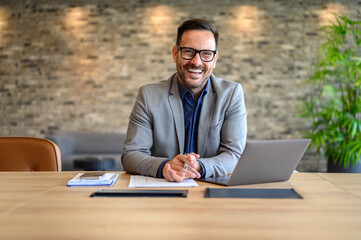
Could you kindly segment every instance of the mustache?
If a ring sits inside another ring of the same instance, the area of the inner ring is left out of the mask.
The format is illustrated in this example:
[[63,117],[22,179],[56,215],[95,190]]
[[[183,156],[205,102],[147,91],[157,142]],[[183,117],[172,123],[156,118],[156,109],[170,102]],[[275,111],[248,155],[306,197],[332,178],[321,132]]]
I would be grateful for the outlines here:
[[205,69],[204,66],[197,66],[191,63],[187,63],[189,64],[186,64],[182,67],[187,68],[188,68],[203,70]]

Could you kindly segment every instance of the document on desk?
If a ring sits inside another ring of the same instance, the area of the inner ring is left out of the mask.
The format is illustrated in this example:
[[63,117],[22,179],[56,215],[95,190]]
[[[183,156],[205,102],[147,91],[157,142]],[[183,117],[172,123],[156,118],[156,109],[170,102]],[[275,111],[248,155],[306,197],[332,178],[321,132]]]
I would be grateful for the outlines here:
[[98,179],[82,179],[81,176],[85,173],[80,173],[76,175],[76,176],[69,180],[67,185],[68,187],[75,186],[111,186],[115,183],[118,178],[119,174],[117,173],[104,173],[101,178],[100,176]]
[[149,177],[137,175],[135,175],[130,177],[129,188],[135,188],[140,187],[138,188],[155,187],[196,187],[199,185],[192,179],[187,179],[182,182],[171,182],[167,181],[164,179]]

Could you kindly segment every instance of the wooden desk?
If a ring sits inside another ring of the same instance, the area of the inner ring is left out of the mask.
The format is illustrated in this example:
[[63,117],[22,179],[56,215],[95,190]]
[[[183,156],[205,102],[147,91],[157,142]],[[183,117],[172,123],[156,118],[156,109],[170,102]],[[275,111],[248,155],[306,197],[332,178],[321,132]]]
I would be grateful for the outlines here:
[[[203,194],[205,187],[220,187],[209,183],[198,182],[199,187],[190,188],[189,198],[90,198],[89,195],[100,187],[66,187],[67,181],[77,173],[73,172],[24,172],[18,173],[0,172],[0,239],[86,239],[178,239],[182,240],[203,239],[292,239],[361,239],[361,174],[296,173],[292,177],[288,182],[251,185],[241,187],[264,188],[295,188],[305,199],[204,199]],[[121,171],[119,179],[113,188],[127,188],[130,175]]]

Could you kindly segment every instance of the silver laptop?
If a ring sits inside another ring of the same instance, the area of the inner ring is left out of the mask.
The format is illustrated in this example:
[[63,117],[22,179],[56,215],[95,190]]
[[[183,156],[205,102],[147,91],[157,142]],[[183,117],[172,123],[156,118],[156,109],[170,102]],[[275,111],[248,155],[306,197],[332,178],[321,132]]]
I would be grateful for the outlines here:
[[299,162],[303,156],[311,140],[309,139],[294,139],[290,140],[272,140],[252,141],[248,142],[232,174],[221,177],[212,177],[200,179],[198,180],[229,186],[271,182],[284,181],[288,180],[291,176]]

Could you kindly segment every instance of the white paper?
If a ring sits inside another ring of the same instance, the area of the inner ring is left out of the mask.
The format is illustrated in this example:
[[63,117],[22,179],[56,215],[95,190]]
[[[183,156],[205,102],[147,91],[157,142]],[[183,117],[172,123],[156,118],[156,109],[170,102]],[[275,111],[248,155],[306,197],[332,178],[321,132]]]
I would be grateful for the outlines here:
[[149,177],[137,175],[131,176],[128,188],[145,187],[143,188],[150,187],[196,187],[199,185],[192,179],[187,179],[182,182],[170,182],[164,179]]

